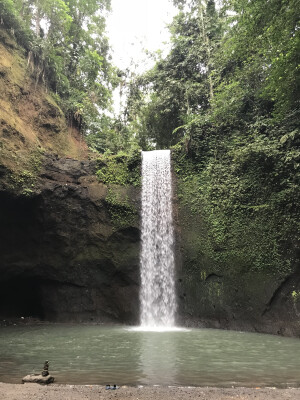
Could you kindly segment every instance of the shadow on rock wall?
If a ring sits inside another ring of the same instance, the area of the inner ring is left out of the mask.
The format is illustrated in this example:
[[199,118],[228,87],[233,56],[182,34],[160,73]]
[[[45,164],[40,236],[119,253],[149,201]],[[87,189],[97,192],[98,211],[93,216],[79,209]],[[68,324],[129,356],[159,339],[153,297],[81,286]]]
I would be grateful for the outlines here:
[[1,261],[0,302],[0,316],[7,317],[32,316],[47,320],[58,321],[84,321],[137,323],[139,310],[138,292],[139,282],[139,248],[140,242],[139,219],[140,196],[138,188],[113,186],[109,192],[120,191],[130,199],[131,210],[135,210],[133,217],[127,225],[119,226],[113,223],[106,199],[108,187],[97,180],[94,174],[95,166],[93,162],[46,156],[38,187],[31,196],[15,195],[6,191],[0,193],[1,218],[0,223],[0,257]]

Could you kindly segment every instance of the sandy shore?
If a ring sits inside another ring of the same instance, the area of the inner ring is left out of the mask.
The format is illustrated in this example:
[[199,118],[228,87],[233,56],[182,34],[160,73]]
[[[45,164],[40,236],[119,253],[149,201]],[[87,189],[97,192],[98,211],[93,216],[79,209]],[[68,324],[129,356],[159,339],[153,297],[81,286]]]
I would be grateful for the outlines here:
[[152,400],[156,399],[169,400],[180,400],[184,399],[191,400],[249,400],[300,400],[300,388],[283,389],[267,388],[221,388],[199,387],[195,388],[185,387],[122,387],[115,391],[109,390],[105,390],[105,387],[93,385],[89,386],[77,385],[55,385],[43,386],[36,384],[10,384],[0,383],[0,399],[5,400],[102,400],[106,399],[110,400],[114,399],[125,400]]

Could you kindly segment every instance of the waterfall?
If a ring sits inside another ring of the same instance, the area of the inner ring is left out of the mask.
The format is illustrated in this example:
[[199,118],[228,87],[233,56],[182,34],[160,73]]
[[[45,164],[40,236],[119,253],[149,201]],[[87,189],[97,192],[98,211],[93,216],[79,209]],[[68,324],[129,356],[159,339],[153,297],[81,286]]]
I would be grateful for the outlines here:
[[176,308],[174,271],[175,267],[174,258],[174,233],[172,217],[172,189],[170,155],[170,150],[159,150],[157,151],[142,152],[142,245],[140,261],[141,265],[141,291],[140,295],[141,303],[141,326],[150,328],[161,327],[171,327],[175,325],[175,314]]

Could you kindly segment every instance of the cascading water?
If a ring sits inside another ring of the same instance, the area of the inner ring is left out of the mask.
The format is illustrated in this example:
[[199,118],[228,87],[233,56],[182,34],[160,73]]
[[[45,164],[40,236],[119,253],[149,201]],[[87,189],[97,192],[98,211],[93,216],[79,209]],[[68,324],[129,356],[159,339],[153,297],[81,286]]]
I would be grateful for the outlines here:
[[158,151],[142,152],[142,238],[141,263],[141,326],[144,328],[156,328],[173,327],[175,324],[175,314],[176,308],[174,271],[175,267],[174,258],[174,234],[172,216],[172,189],[170,155],[170,150],[156,150]]

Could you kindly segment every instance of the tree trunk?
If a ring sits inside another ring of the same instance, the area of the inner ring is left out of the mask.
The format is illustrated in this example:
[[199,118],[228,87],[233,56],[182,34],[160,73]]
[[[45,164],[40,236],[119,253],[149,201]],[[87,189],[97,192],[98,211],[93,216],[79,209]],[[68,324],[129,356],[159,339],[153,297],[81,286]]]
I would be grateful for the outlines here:
[[209,38],[206,32],[204,20],[204,14],[203,9],[202,0],[200,0],[199,3],[199,12],[200,24],[204,41],[207,55],[207,66],[208,72],[209,88],[210,100],[211,102],[214,96],[213,88],[213,84],[211,74],[210,65],[211,59],[210,42]]

